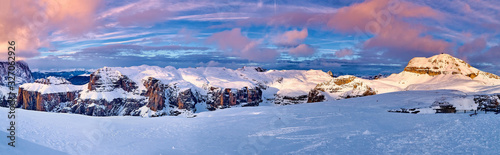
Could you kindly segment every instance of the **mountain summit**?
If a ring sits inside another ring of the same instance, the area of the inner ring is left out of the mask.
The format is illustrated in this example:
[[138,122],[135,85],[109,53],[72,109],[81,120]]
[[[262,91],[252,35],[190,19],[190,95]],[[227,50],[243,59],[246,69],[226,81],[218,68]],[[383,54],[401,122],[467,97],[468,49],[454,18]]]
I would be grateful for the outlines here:
[[431,76],[439,75],[444,74],[444,75],[451,74],[455,75],[458,74],[470,77],[472,79],[477,78],[475,77],[481,76],[481,78],[485,78],[500,79],[500,77],[496,75],[486,72],[481,71],[473,67],[464,61],[460,59],[454,57],[448,54],[439,54],[429,58],[421,57],[416,57],[409,61],[408,65],[405,67],[404,71],[409,72],[420,74],[427,74]]

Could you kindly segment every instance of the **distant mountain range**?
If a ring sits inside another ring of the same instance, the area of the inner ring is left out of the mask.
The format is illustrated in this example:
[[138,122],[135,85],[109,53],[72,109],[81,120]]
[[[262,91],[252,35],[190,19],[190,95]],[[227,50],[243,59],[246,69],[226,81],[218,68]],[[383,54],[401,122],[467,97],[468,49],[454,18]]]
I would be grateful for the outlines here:
[[428,58],[413,58],[401,73],[386,76],[378,75],[368,79],[351,76],[335,76],[319,70],[266,70],[256,67],[244,67],[236,70],[218,67],[176,68],[168,66],[163,68],[155,66],[117,67],[104,67],[88,75],[85,71],[50,73],[36,73],[36,77],[45,77],[32,82],[29,67],[20,67],[20,73],[23,85],[19,86],[18,107],[31,110],[72,113],[99,116],[130,115],[147,117],[169,115],[178,115],[193,116],[196,112],[242,106],[257,106],[261,104],[292,104],[342,99],[400,91],[415,90],[454,89],[467,93],[487,92],[497,92],[491,87],[500,84],[500,76],[478,70],[461,60],[444,53]]

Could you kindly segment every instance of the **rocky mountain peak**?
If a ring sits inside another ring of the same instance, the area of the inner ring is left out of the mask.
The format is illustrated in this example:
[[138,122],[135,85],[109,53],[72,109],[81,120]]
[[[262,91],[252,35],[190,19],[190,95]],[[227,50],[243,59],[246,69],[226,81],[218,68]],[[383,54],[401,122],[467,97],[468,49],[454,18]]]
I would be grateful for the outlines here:
[[[33,77],[30,69],[27,63],[26,63],[22,61],[16,61],[14,73],[16,78],[16,84],[20,84],[33,82]],[[3,85],[7,85],[8,79],[8,71],[9,63],[7,62],[0,62],[0,75],[2,75],[0,78],[0,86]]]
[[94,90],[100,92],[108,92],[112,91],[116,88],[121,88],[126,91],[130,92],[137,88],[137,85],[131,80],[127,77],[123,75],[117,70],[112,69],[112,68],[105,67],[99,69],[90,75],[90,81],[88,85],[88,89],[92,91]]
[[456,74],[467,76],[473,79],[481,74],[492,78],[499,79],[499,77],[493,74],[481,71],[473,67],[466,62],[462,60],[452,56],[448,54],[440,54],[428,58],[422,57],[416,57],[410,60],[408,64],[403,71],[421,74],[427,74],[431,76],[439,75],[444,74],[444,75],[451,74],[455,75]]
[[[362,80],[361,79],[351,75],[343,75],[345,76],[340,76],[329,81],[326,81],[317,85],[313,90],[329,93],[335,95],[337,99],[342,98],[348,98],[364,96],[372,95],[377,94],[377,91],[370,87]],[[311,92],[310,94],[309,98],[311,98]],[[316,94],[320,95],[318,93],[314,93],[312,94]]]

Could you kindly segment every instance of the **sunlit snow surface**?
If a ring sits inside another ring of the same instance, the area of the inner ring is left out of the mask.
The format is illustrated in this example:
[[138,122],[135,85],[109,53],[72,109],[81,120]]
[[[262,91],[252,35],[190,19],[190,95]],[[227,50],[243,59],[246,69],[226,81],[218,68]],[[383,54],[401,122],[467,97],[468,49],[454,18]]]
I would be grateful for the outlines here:
[[[441,90],[437,91],[405,91],[344,100],[283,106],[266,105],[255,107],[231,108],[199,113],[194,118],[178,117],[168,117],[148,118],[120,116],[116,117],[95,117],[73,114],[38,112],[16,109],[16,149],[7,145],[8,140],[5,136],[8,125],[7,119],[0,119],[1,134],[5,137],[0,139],[0,154],[73,154],[497,154],[500,150],[500,115],[482,113],[472,117],[467,114],[414,114],[388,113],[388,109],[423,107],[430,106],[437,98],[447,98],[453,100],[465,93],[458,91]],[[1,113],[6,114],[8,109],[0,108]]]

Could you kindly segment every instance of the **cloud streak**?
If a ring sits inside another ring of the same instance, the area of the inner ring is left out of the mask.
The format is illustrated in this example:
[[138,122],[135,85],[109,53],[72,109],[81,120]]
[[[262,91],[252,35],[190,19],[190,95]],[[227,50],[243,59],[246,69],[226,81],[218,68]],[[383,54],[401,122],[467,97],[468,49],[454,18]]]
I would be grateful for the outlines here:
[[[66,1],[44,0],[37,1],[23,0],[9,1],[11,0],[3,0],[1,4],[5,7],[1,9],[0,20],[0,48],[4,49],[8,48],[6,42],[9,40],[15,40],[17,43],[17,48],[18,58],[29,58],[34,57],[40,54],[38,50],[39,47],[49,47],[50,43],[46,39],[51,31],[58,30],[62,31],[65,34],[75,36],[92,30],[96,25],[95,20],[95,15],[98,9],[102,4],[100,0],[78,1]],[[0,58],[4,58],[4,55],[0,55]]]
[[277,51],[273,49],[262,47],[260,47],[260,41],[256,40],[252,40],[247,37],[242,35],[240,28],[233,28],[235,29],[215,33],[207,39],[207,43],[212,44],[217,44],[218,48],[225,52],[231,56],[237,56],[241,58],[253,61],[260,62],[270,62],[274,61],[278,55]]

